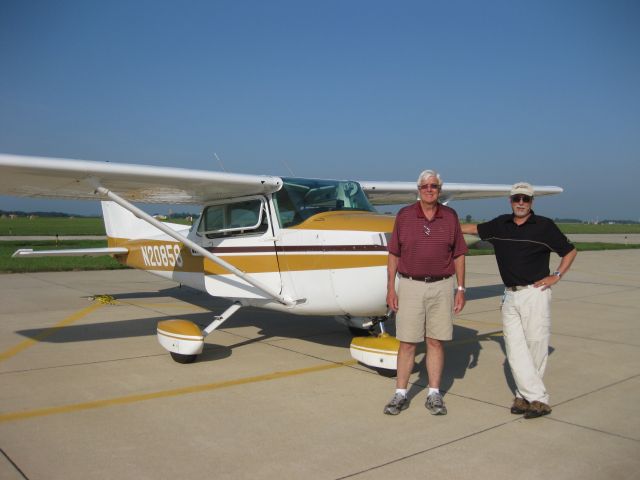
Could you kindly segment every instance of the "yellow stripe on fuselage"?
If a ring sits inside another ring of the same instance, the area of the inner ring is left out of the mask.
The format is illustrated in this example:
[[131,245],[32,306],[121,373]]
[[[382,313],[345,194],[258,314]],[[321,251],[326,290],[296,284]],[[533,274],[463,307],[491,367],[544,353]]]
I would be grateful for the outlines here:
[[371,255],[365,254],[333,255],[329,254],[321,255],[300,255],[296,254],[292,255],[280,255],[280,266],[282,271],[329,270],[383,266],[387,266],[387,256],[385,251],[385,254]]
[[297,225],[289,228],[294,229],[321,230],[365,231],[391,233],[394,225],[395,217],[391,215],[384,215],[367,212],[354,212],[332,211],[317,214]]
[[[222,259],[246,273],[261,273],[283,271],[293,271],[339,269],[385,266],[387,262],[386,252],[368,253],[351,252],[339,254],[308,252],[310,253],[291,253],[281,252],[277,256],[274,249],[272,252],[254,254],[250,253],[236,255],[232,254],[219,255]],[[109,246],[119,246],[129,248],[129,254],[115,256],[118,261],[130,267],[145,270],[191,272],[204,272],[208,275],[229,274],[227,270],[208,259],[200,256],[193,256],[190,250],[177,242],[150,240],[130,240],[109,238]],[[180,254],[181,265],[176,260],[176,245]],[[154,253],[147,252],[143,254],[142,248],[148,249]],[[167,253],[171,252],[173,256],[173,261]]]

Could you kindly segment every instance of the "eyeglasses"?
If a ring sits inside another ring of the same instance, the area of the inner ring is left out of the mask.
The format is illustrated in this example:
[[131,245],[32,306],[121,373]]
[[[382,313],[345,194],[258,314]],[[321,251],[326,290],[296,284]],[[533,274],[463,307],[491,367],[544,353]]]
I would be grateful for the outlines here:
[[532,196],[521,194],[517,194],[519,195],[513,195],[510,197],[512,202],[515,203],[523,202],[526,203],[530,203],[532,199]]
[[440,185],[439,184],[435,184],[431,183],[433,184],[424,184],[419,186],[418,189],[421,190],[430,190],[428,189],[434,190],[438,190],[440,189]]

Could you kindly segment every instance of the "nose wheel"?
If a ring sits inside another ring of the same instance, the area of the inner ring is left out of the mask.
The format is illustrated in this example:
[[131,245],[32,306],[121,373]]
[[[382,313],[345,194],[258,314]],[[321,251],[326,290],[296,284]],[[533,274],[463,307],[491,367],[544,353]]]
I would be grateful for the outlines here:
[[196,360],[197,356],[197,355],[193,354],[191,355],[181,354],[174,352],[170,352],[170,354],[173,360],[178,363],[183,364],[188,364],[192,363]]
[[388,334],[383,323],[388,319],[393,312],[389,312],[386,316],[373,318],[370,325],[372,329],[379,325],[381,333],[376,336],[372,336],[369,330],[366,336],[360,336],[353,338],[350,347],[350,353],[352,357],[360,363],[372,368],[381,375],[388,377],[392,377],[396,375],[397,369],[397,358],[399,347],[399,341],[394,337]]
[[366,329],[350,326],[348,326],[349,332],[355,337],[365,336],[369,336],[373,334],[373,329],[369,328],[370,329]]

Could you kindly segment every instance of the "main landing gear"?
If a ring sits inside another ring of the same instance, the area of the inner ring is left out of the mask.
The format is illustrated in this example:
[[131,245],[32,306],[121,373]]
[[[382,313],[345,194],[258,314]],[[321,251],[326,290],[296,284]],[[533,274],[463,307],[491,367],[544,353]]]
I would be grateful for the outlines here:
[[169,351],[173,360],[179,363],[186,364],[194,362],[199,354],[202,353],[204,345],[204,338],[212,332],[242,307],[241,302],[235,302],[220,315],[215,317],[213,322],[201,331],[199,327],[193,322],[186,320],[168,320],[157,323],[157,332],[158,340],[162,347]]

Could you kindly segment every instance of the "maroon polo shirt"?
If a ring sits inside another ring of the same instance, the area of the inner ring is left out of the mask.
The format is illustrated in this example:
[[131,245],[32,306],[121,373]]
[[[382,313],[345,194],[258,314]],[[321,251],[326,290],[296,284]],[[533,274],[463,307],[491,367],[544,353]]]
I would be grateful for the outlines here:
[[454,259],[467,253],[468,249],[461,230],[457,214],[452,208],[439,204],[434,218],[430,222],[424,215],[419,201],[401,209],[396,216],[394,228],[388,247],[388,251],[399,258],[398,267],[398,272],[408,276],[446,276],[455,274]]

